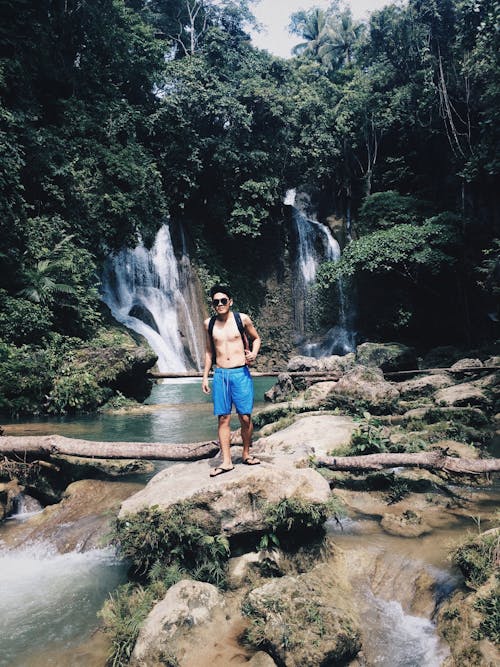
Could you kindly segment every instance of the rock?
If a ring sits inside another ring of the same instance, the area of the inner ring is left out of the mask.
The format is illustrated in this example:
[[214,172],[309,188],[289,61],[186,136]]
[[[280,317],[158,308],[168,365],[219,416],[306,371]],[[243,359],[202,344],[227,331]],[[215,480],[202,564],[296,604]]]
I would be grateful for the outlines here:
[[439,390],[434,395],[434,400],[438,405],[443,404],[446,406],[452,406],[456,407],[469,406],[483,408],[489,407],[490,402],[484,391],[473,383],[462,383]]
[[260,440],[255,444],[256,450],[266,455],[274,455],[276,463],[284,466],[292,461],[295,465],[306,463],[310,455],[327,455],[331,452],[350,443],[352,433],[358,428],[358,424],[349,416],[334,415],[315,413],[311,413],[307,415],[297,417],[294,423],[287,427]]
[[0,521],[4,519],[13,512],[16,498],[19,497],[24,489],[24,487],[20,485],[17,479],[13,479],[7,482],[0,482]]
[[310,572],[293,577],[287,576],[274,580],[249,592],[244,606],[252,623],[246,634],[247,642],[257,646],[264,645],[276,662],[287,667],[316,667],[320,665],[331,665],[344,664],[355,657],[361,648],[357,614],[353,604],[353,594],[346,577],[339,573],[339,568],[345,569],[345,564],[328,562],[317,566]]
[[163,470],[152,478],[145,488],[123,502],[119,515],[122,519],[128,514],[134,514],[147,507],[156,506],[164,510],[181,501],[189,501],[194,504],[205,525],[215,532],[224,532],[227,536],[249,534],[266,529],[264,507],[266,503],[277,503],[284,498],[295,498],[314,503],[325,503],[330,495],[329,484],[319,473],[310,468],[297,469],[289,464],[284,475],[284,466],[263,461],[259,466],[236,465],[232,472],[209,478],[210,465],[206,460],[175,465]]
[[82,480],[69,485],[60,503],[46,507],[43,511],[11,528],[7,537],[10,546],[17,546],[23,543],[40,540],[50,541],[60,553],[75,551],[86,551],[103,546],[109,539],[112,523],[122,500],[138,489],[142,485],[122,482],[108,482],[92,480]]
[[484,365],[484,366],[489,367],[499,367],[500,369],[500,356],[491,356],[485,360]]
[[183,629],[206,623],[211,620],[214,609],[224,607],[224,599],[216,587],[207,583],[189,580],[183,580],[171,587],[167,592],[163,600],[156,604],[147,617],[140,630],[131,658],[131,667],[142,667],[146,665],[161,664],[162,654],[175,655],[175,645],[173,641],[176,634]]
[[414,369],[418,367],[418,362],[415,350],[400,343],[375,343],[367,342],[358,346],[356,353],[356,363],[370,367],[377,367],[386,372],[390,372]]
[[455,371],[459,371],[465,368],[482,368],[483,364],[480,359],[465,358],[457,361],[451,366],[450,370]]
[[402,398],[411,399],[427,396],[440,389],[454,384],[452,378],[446,373],[432,375],[434,374],[422,376],[398,383],[397,387]]
[[381,526],[387,533],[401,537],[414,538],[432,532],[432,528],[422,521],[422,517],[411,510],[408,510],[398,515],[390,513],[385,513],[381,521]]
[[286,400],[296,392],[292,376],[287,373],[279,373],[276,384],[264,394],[265,401],[278,402]]
[[327,398],[328,407],[345,407],[350,408],[357,412],[361,409],[365,409],[376,414],[382,414],[391,412],[395,402],[399,397],[399,391],[390,383],[384,379],[382,371],[377,368],[369,368],[360,364],[349,371],[335,384]]
[[283,573],[280,566],[281,556],[281,552],[276,549],[268,549],[264,550],[250,552],[238,557],[232,558],[229,561],[227,578],[228,586],[233,589],[237,589],[242,587],[246,581],[249,574],[252,569],[256,569],[263,570],[267,573],[271,572],[275,575],[281,576]]
[[275,661],[266,653],[262,651],[259,651],[246,663],[248,667],[276,667]]
[[336,372],[341,374],[353,367],[355,362],[355,357],[354,353],[349,353],[343,356],[333,355],[318,358],[307,356],[296,356],[291,358],[287,365],[287,371],[292,372],[313,371],[317,371],[321,372],[326,371]]
[[73,481],[92,478],[116,478],[139,474],[150,474],[154,472],[154,465],[152,461],[129,459],[103,459],[62,455],[54,455],[50,458],[60,467],[67,478]]

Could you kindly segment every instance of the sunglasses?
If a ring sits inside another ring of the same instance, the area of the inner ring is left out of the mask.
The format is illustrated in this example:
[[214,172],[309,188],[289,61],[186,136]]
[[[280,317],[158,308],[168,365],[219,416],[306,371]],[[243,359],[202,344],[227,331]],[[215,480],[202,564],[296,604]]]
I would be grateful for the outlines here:
[[228,304],[229,299],[224,297],[225,298],[217,299],[213,299],[212,304],[215,307],[222,305],[224,306]]

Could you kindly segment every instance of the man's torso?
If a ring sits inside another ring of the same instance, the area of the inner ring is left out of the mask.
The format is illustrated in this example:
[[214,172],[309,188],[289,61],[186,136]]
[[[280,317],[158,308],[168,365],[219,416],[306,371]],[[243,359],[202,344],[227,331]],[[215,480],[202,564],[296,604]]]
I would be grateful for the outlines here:
[[246,362],[243,343],[241,335],[232,312],[231,311],[226,321],[222,322],[217,319],[214,324],[212,335],[216,353],[216,363],[218,367],[225,368],[232,368],[240,366],[244,366]]

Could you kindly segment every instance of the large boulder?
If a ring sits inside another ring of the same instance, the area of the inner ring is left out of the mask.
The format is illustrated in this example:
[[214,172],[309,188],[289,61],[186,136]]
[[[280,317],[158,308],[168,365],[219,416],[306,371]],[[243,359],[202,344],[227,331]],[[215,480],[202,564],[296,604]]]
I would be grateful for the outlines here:
[[190,501],[207,527],[214,533],[222,532],[229,536],[255,533],[266,528],[265,509],[266,503],[277,503],[286,498],[293,498],[312,503],[325,503],[330,495],[329,484],[319,473],[310,468],[296,469],[291,464],[287,465],[280,460],[280,466],[264,461],[258,466],[235,465],[234,470],[213,478],[209,477],[210,465],[205,461],[177,464],[165,469],[152,478],[145,488],[123,502],[119,515],[120,519],[155,505],[163,511],[182,501]]
[[141,628],[131,658],[131,666],[136,667],[157,664],[165,664],[162,660],[162,656],[167,656],[173,659],[178,657],[175,644],[176,636],[184,630],[209,622],[212,618],[215,609],[224,607],[224,599],[216,587],[207,583],[189,580],[182,580],[170,588],[163,599],[153,607]]
[[346,373],[334,386],[328,396],[327,400],[328,406],[333,408],[338,407],[358,412],[362,410],[368,410],[376,414],[390,413],[394,408],[395,403],[399,397],[399,391],[390,383],[385,380],[382,371],[377,368],[371,368],[359,365]]
[[273,580],[249,592],[244,605],[245,611],[249,617],[251,624],[246,633],[246,640],[255,646],[264,648],[278,664],[288,667],[316,667],[320,665],[335,665],[346,664],[357,655],[361,647],[359,626],[357,618],[357,611],[353,603],[353,593],[347,579],[339,570],[345,571],[345,564],[336,561],[344,558],[339,555],[334,562],[322,563],[309,572],[298,576],[287,576]]
[[353,367],[355,362],[355,356],[352,352],[344,356],[334,355],[316,358],[309,356],[295,356],[290,359],[287,365],[287,371],[291,372],[326,371],[336,372],[340,374]]
[[386,372],[392,372],[404,370],[414,369],[418,367],[418,361],[416,353],[414,349],[399,343],[375,343],[367,342],[358,346],[356,353],[356,363],[370,367],[377,367]]

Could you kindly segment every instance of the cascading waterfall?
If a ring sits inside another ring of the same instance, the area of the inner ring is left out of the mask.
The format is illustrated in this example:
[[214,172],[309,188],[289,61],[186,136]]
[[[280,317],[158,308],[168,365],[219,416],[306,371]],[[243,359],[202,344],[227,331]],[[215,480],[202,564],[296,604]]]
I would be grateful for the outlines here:
[[[295,205],[295,190],[290,190],[287,194],[284,203],[293,207],[292,217],[298,240],[297,247],[297,266],[294,291],[296,296],[294,315],[294,322],[297,333],[303,337],[307,334],[307,328],[310,309],[311,289],[314,284],[319,264],[325,261],[337,261],[340,257],[340,247],[328,227],[309,217]],[[306,354],[317,357],[335,354],[346,354],[354,349],[354,335],[349,326],[350,313],[344,285],[341,280],[337,284],[339,306],[338,313],[338,322],[327,331],[320,343],[306,342],[301,345],[301,351]]]
[[[123,249],[109,258],[104,268],[102,298],[118,321],[134,331],[144,336],[158,357],[157,365],[160,372],[183,372],[194,366],[197,370],[202,367],[203,349],[192,315],[200,317],[198,303],[191,302],[189,308],[182,290],[177,259],[174,253],[169,227],[165,224],[159,230],[153,246],[150,251],[141,243],[134,249]],[[190,262],[184,254],[183,263]]]

